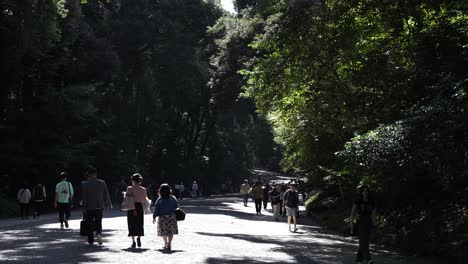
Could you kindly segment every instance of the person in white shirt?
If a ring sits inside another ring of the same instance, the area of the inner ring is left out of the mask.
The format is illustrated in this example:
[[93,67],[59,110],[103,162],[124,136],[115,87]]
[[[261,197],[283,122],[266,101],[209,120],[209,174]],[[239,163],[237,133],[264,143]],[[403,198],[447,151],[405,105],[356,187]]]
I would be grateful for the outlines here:
[[184,185],[182,181],[179,186],[180,198],[181,201],[183,198],[183,194],[185,190],[185,186]]
[[249,193],[250,193],[250,186],[247,179],[245,179],[243,184],[241,185],[240,192],[243,196],[243,200],[244,206],[247,206]]
[[194,181],[192,185],[192,194],[194,198],[197,198],[198,192],[198,185],[196,181]]
[[29,189],[25,186],[27,184],[24,184],[22,188],[20,188],[17,194],[17,199],[19,203],[20,207],[20,215],[21,219],[26,219],[30,218],[28,216],[29,203],[31,198],[31,193]]
[[69,229],[68,219],[69,221],[70,215],[71,203],[74,196],[74,192],[73,185],[67,181],[68,173],[66,172],[61,172],[60,177],[61,181],[56,185],[55,191],[55,195],[54,208],[58,209],[60,225],[60,229],[64,229],[64,226]]

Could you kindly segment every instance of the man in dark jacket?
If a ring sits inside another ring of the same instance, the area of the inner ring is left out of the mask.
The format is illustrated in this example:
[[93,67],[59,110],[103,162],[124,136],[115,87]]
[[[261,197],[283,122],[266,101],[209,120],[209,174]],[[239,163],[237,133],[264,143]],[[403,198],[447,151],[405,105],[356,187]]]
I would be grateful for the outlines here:
[[85,220],[89,228],[88,231],[88,243],[93,245],[94,241],[93,229],[95,229],[97,234],[96,239],[99,245],[102,245],[102,222],[103,212],[104,208],[112,208],[110,197],[106,183],[102,180],[97,178],[97,170],[91,167],[87,169],[88,179],[82,183],[82,202],[85,213],[84,212]]

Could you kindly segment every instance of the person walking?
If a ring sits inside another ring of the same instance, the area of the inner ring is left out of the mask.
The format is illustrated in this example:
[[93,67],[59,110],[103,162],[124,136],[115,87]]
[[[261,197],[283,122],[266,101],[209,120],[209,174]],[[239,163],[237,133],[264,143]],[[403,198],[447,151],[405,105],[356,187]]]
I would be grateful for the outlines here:
[[[296,189],[296,185],[293,183],[290,184],[290,189],[285,192],[284,199],[284,206],[286,210],[286,214],[288,218],[289,231],[296,232],[297,230],[296,226],[297,224],[297,219],[299,200],[299,194]],[[293,222],[295,228],[291,229],[291,222]]]
[[281,186],[279,185],[275,185],[277,186],[274,186],[272,191],[270,192],[272,208],[273,212],[273,218],[276,220],[278,220],[281,211],[280,208],[280,196]]
[[[127,210],[127,214],[128,232],[129,230],[128,236],[132,238],[132,243],[131,247],[134,248],[138,245],[138,247],[141,247],[141,241],[140,237],[144,235],[144,206],[147,207],[147,190],[140,185],[144,178],[139,174],[137,173],[132,175],[131,179],[132,185],[128,187],[125,193],[125,197],[132,197],[135,203],[135,210]],[[136,242],[135,241],[135,236],[137,237]]]
[[178,195],[180,195],[179,200],[182,200],[183,198],[184,193],[185,191],[185,187],[182,181],[179,186],[179,190],[180,194]]
[[102,236],[102,224],[103,212],[104,208],[112,208],[112,204],[110,198],[109,192],[105,181],[97,178],[97,170],[91,166],[87,171],[88,179],[82,183],[82,198],[83,208],[85,212],[84,215],[84,219],[87,223],[88,229],[88,242],[91,246],[94,242],[94,235],[93,233],[95,228],[96,234],[96,239],[99,245],[103,245]]
[[267,208],[269,197],[270,187],[268,183],[267,183],[262,187],[263,193],[262,201],[263,203],[263,209],[266,210],[267,210]]
[[261,184],[258,180],[254,185],[251,192],[252,192],[255,204],[256,212],[257,215],[261,215],[262,201],[263,196],[263,192]]
[[70,217],[70,210],[71,202],[73,198],[74,194],[74,190],[72,184],[66,180],[68,176],[67,172],[61,172],[60,175],[61,182],[57,184],[55,189],[55,193],[54,208],[58,209],[60,225],[60,229],[64,229],[64,224],[67,229],[69,226],[68,221]]
[[247,179],[245,179],[243,184],[241,185],[240,192],[243,196],[243,202],[244,206],[247,206],[249,193],[250,193],[250,186]]
[[287,187],[283,182],[280,186],[280,215],[284,218],[286,215],[285,207],[284,196],[287,190]]
[[370,194],[370,190],[368,186],[364,185],[360,187],[360,193],[359,198],[355,200],[352,207],[351,216],[351,232],[353,233],[357,230],[353,230],[354,226],[356,225],[358,229],[357,231],[359,243],[356,259],[356,263],[365,263],[369,264],[373,263],[369,248],[370,238],[372,227],[376,225],[376,209],[375,204]]
[[42,184],[38,183],[37,185],[33,187],[32,198],[33,204],[34,202],[34,207],[33,218],[40,218],[41,213],[41,209],[42,205],[46,200],[46,192],[45,188]]
[[172,195],[171,189],[169,185],[166,183],[160,186],[159,191],[159,197],[156,202],[154,211],[153,216],[153,224],[157,223],[156,222],[156,218],[158,217],[157,226],[157,235],[162,237],[164,244],[163,250],[171,250],[172,242],[174,235],[178,234],[178,227],[176,219],[175,211],[179,206],[177,199]]
[[31,194],[30,190],[26,187],[26,184],[23,184],[21,188],[18,190],[17,194],[17,198],[20,208],[20,215],[21,219],[27,219],[29,218],[28,214],[29,210],[29,205],[31,198]]
[[180,185],[177,183],[175,183],[174,188],[175,192],[175,196],[178,200],[180,197]]
[[198,185],[196,181],[194,181],[192,185],[192,194],[193,198],[197,198],[198,193],[199,189]]

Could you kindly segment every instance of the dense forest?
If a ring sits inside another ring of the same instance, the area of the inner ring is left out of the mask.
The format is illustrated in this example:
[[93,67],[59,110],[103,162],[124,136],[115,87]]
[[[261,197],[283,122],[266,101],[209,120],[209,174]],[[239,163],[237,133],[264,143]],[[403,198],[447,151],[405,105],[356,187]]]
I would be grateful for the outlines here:
[[241,15],[238,19],[255,31],[257,26],[261,27],[248,47],[257,52],[239,73],[247,77],[242,96],[255,99],[258,112],[267,119],[272,126],[276,142],[282,147],[283,155],[281,165],[284,170],[307,176],[308,182],[316,191],[307,202],[307,209],[325,224],[342,231],[346,229],[343,219],[347,220],[351,203],[356,196],[356,187],[361,184],[368,184],[374,192],[379,216],[376,240],[383,244],[435,256],[461,263],[468,258],[468,19],[468,5],[466,1],[367,1],[363,0],[289,1],[258,0],[254,1],[236,1]]
[[21,184],[33,185],[39,182],[47,186],[49,195],[53,194],[59,173],[65,169],[71,175],[70,179],[75,185],[83,180],[83,172],[87,166],[96,166],[99,175],[111,185],[118,185],[123,177],[128,183],[129,176],[136,171],[144,176],[146,185],[151,184],[199,181],[206,194],[216,191],[222,183],[238,184],[253,167],[271,167],[276,150],[270,126],[256,113],[253,99],[239,98],[243,77],[231,68],[234,62],[241,64],[243,54],[224,51],[228,45],[247,46],[249,39],[239,43],[226,36],[225,27],[214,28],[225,12],[214,1],[150,0],[23,0],[1,1],[0,29],[2,34],[0,69],[1,79],[0,158],[2,162],[0,173],[3,184],[0,191],[3,215],[13,211],[15,193]]
[[0,2],[1,59],[0,122],[0,176],[4,183],[0,192],[0,210],[7,214],[17,187],[25,181],[30,185],[36,182],[55,183],[59,172],[66,169],[72,176],[72,182],[78,183],[86,166],[95,165],[104,179],[114,183],[138,170],[151,183],[200,180],[207,191],[215,191],[222,182],[235,185],[255,167],[275,169],[307,178],[307,184],[313,191],[306,208],[327,226],[344,231],[358,184],[369,184],[378,205],[377,243],[462,263],[468,256],[468,7],[464,0],[380,0],[235,0],[236,15],[223,11],[216,0],[6,0]]

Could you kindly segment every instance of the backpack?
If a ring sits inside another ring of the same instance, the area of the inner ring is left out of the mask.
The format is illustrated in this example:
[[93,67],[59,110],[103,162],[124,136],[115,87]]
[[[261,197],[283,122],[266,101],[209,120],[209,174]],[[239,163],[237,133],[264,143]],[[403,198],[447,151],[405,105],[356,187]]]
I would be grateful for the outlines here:
[[284,198],[285,200],[286,206],[293,208],[296,208],[298,205],[299,201],[298,192],[294,191],[287,191]]

